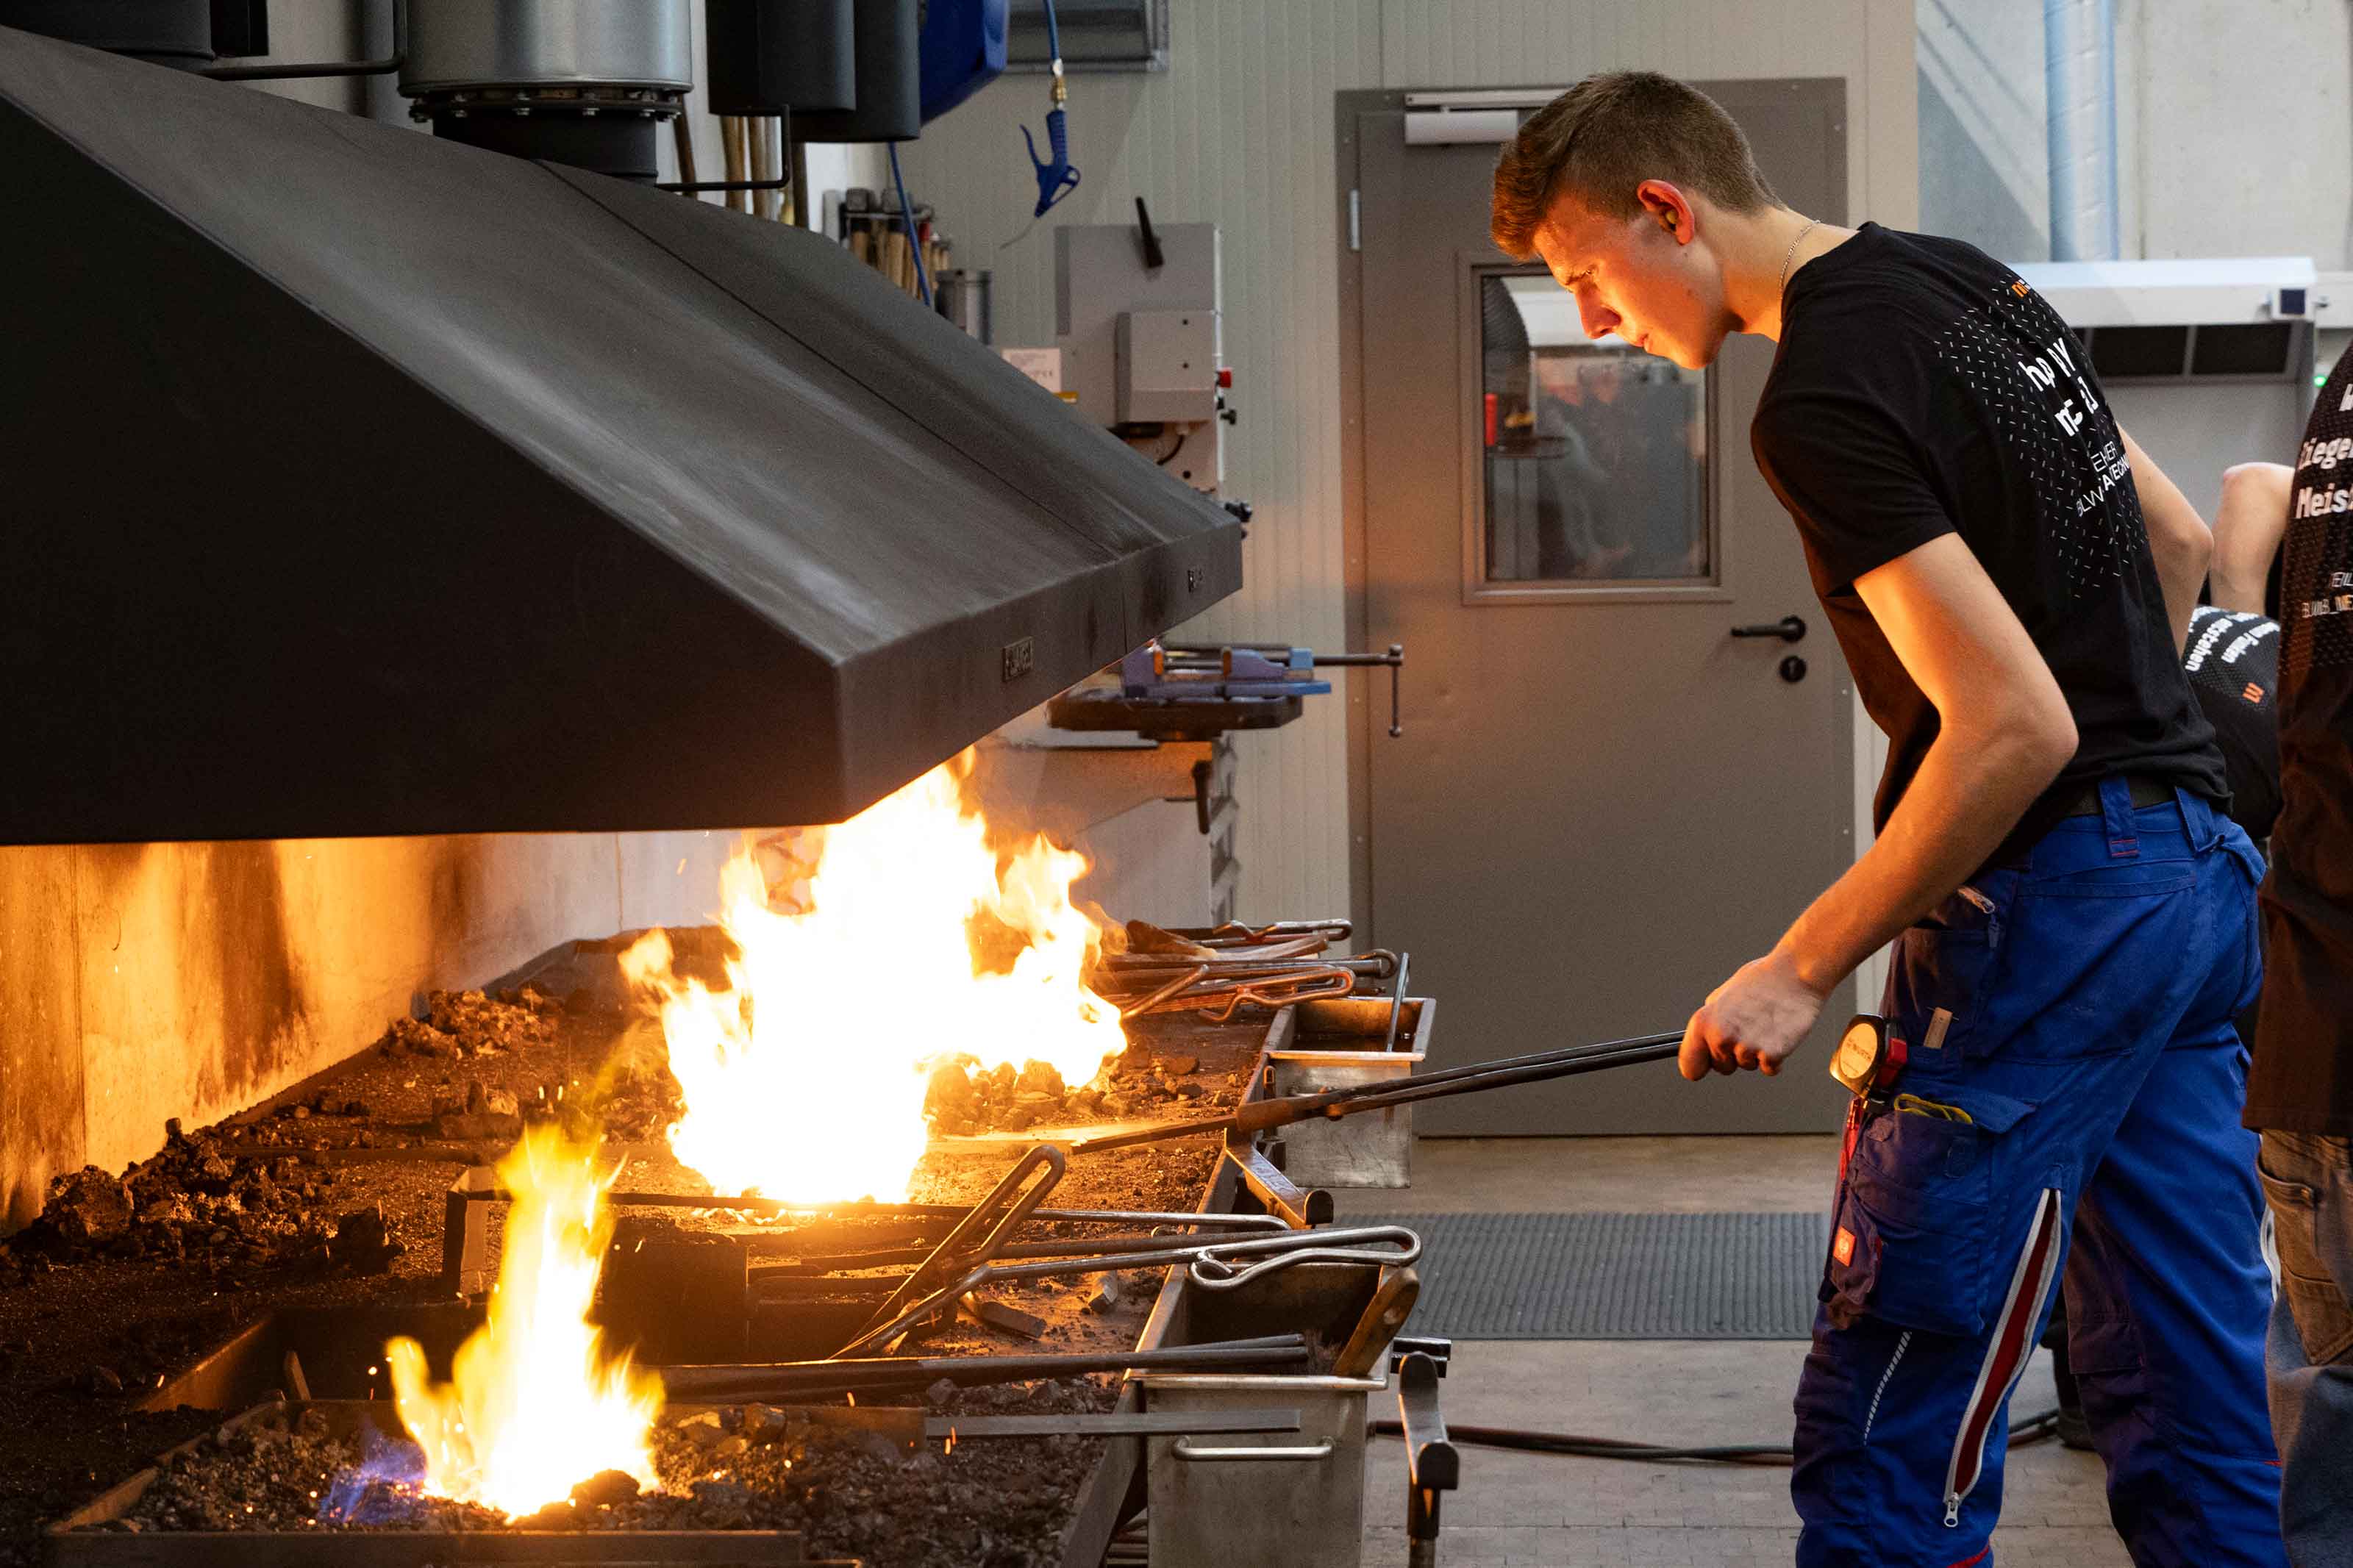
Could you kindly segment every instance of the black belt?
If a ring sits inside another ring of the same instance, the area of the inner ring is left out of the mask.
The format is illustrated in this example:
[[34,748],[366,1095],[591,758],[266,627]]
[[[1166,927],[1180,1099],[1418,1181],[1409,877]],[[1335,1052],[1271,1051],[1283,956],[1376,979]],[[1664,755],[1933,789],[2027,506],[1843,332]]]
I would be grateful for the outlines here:
[[[2131,804],[2136,808],[2168,804],[2174,800],[2176,785],[2172,782],[2147,775],[2132,774],[2126,778]],[[2063,815],[2069,817],[2095,816],[2102,815],[2104,809],[2100,795],[2100,782],[2094,781],[2082,784],[2069,799],[2071,804]]]

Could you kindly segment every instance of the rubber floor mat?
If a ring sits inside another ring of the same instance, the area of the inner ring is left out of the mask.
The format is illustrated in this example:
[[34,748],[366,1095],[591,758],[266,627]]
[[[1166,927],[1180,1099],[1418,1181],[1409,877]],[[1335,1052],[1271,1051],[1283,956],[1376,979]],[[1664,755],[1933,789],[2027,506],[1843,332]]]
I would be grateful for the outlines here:
[[1827,1217],[1820,1214],[1440,1213],[1346,1218],[1346,1226],[1401,1225],[1422,1236],[1421,1294],[1405,1331],[1459,1339],[1808,1339],[1810,1334],[1827,1245]]

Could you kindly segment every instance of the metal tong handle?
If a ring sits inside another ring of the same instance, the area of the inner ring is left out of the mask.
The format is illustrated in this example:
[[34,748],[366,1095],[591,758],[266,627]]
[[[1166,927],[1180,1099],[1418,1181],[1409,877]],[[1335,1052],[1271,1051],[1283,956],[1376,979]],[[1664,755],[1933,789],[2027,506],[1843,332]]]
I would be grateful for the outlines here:
[[[1275,1009],[1309,1000],[1353,995],[1356,980],[1351,972],[1335,967],[1324,967],[1277,978],[1234,983],[1221,1010],[1205,1004],[1216,992],[1206,992],[1198,1008],[1206,1019],[1218,1024],[1229,1023],[1241,1006],[1250,1005]],[[1176,1004],[1163,1006],[1178,1006],[1189,1005],[1182,995]]]
[[[962,1218],[924,1261],[904,1279],[839,1354],[846,1354],[882,1325],[891,1323],[902,1308],[949,1269],[987,1263],[1011,1233],[1037,1209],[1060,1183],[1066,1166],[1067,1153],[1055,1143],[1040,1143],[1031,1148],[1011,1169],[994,1190]],[[975,1249],[966,1241],[987,1223],[1001,1205],[1004,1212]],[[1017,1193],[1025,1178],[1042,1167],[1046,1174]]]
[[[1211,1243],[1194,1252],[1187,1271],[1191,1283],[1204,1289],[1222,1291],[1240,1289],[1260,1277],[1304,1262],[1368,1263],[1382,1268],[1403,1267],[1418,1260],[1423,1247],[1419,1234],[1401,1226],[1388,1226],[1293,1233],[1289,1236]],[[1394,1250],[1375,1248],[1382,1243],[1392,1244]],[[1237,1266],[1236,1259],[1250,1259]]]
[[[880,1327],[867,1330],[837,1354],[837,1358],[854,1356],[896,1337],[900,1332],[979,1287],[999,1280],[1024,1280],[1087,1273],[1155,1269],[1198,1263],[1204,1254],[1250,1258],[1276,1253],[1267,1263],[1282,1268],[1282,1248],[1311,1253],[1314,1257],[1291,1257],[1291,1262],[1316,1260],[1366,1261],[1387,1267],[1413,1262],[1420,1256],[1420,1237],[1404,1227],[1385,1226],[1317,1232],[1293,1232],[1240,1239],[1205,1240],[1198,1248],[1110,1254],[1097,1257],[1018,1263],[983,1262]],[[1234,1279],[1197,1278],[1206,1289],[1233,1289],[1266,1268],[1261,1265],[1230,1270]],[[1402,1251],[1359,1250],[1354,1245],[1403,1239]]]

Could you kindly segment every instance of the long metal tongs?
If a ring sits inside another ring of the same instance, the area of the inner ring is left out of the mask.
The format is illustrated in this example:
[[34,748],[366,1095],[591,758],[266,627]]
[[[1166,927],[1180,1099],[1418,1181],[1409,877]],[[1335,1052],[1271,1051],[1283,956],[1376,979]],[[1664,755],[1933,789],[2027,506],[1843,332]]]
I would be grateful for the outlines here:
[[1077,1155],[1197,1135],[1258,1132],[1314,1117],[1336,1118],[1440,1098],[1669,1058],[1678,1054],[1683,1035],[1678,1031],[1494,1060],[1398,1080],[1386,1080],[1316,1092],[1244,1102],[1224,1115],[1160,1122],[1073,1141],[1069,1151]]
[[[1053,1143],[1040,1143],[1031,1148],[1008,1173],[987,1196],[973,1207],[879,1307],[856,1337],[837,1354],[849,1356],[873,1341],[876,1326],[889,1323],[909,1301],[955,1269],[970,1268],[975,1258],[985,1265],[1021,1223],[1029,1218],[1060,1181],[1066,1165],[1065,1151]],[[1042,1170],[1044,1174],[1025,1188],[1021,1185],[1031,1173]],[[986,1237],[976,1241],[986,1226]]]
[[936,1312],[951,1309],[965,1294],[990,1284],[1079,1274],[1156,1269],[1184,1263],[1194,1284],[1211,1290],[1234,1289],[1268,1273],[1303,1262],[1356,1262],[1394,1268],[1417,1261],[1422,1248],[1419,1236],[1408,1228],[1388,1226],[1208,1239],[1192,1247],[1025,1263],[984,1263],[903,1310],[890,1321],[865,1331],[837,1354],[847,1358],[890,1342],[907,1329]]

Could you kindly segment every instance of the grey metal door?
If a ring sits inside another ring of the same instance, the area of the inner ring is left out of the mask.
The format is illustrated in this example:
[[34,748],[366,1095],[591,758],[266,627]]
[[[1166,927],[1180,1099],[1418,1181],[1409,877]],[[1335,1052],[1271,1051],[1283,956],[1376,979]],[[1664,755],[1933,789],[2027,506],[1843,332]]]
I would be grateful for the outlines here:
[[[1355,363],[1365,647],[1402,641],[1409,650],[1406,735],[1372,735],[1364,752],[1372,940],[1411,953],[1415,988],[1444,998],[1449,1021],[1431,1067],[1680,1027],[1709,989],[1772,943],[1791,918],[1852,859],[1853,799],[1847,673],[1814,602],[1796,535],[1750,460],[1746,429],[1773,352],[1761,339],[1736,337],[1708,372],[1689,374],[1617,342],[1585,340],[1571,300],[1538,268],[1512,267],[1486,241],[1488,180],[1500,143],[1476,140],[1478,121],[1423,121],[1430,95],[1358,92],[1342,100],[1342,189],[1352,189]],[[1852,1005],[1849,984],[1788,1074],[1684,1085],[1667,1063],[1430,1105],[1420,1129],[1438,1133],[1607,1133],[1824,1130],[1835,1126],[1843,1094],[1825,1075],[1828,1042]],[[1831,222],[1846,218],[1843,85],[1838,81],[1708,83],[1742,124],[1783,199]],[[1794,616],[1806,624],[1799,641],[1730,634]]]

